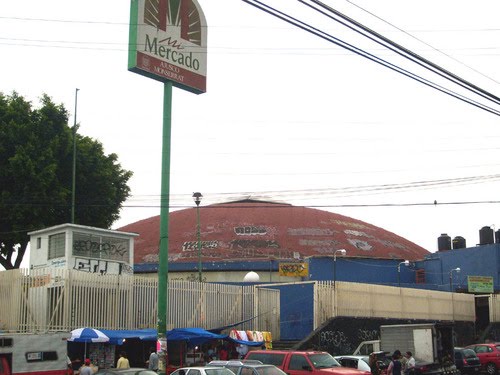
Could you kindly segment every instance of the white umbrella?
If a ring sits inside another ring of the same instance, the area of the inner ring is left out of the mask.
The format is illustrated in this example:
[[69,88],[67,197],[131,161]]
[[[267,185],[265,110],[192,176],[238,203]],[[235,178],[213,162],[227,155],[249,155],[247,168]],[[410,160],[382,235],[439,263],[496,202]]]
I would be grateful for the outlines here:
[[85,342],[85,351],[84,356],[87,357],[86,351],[87,347],[87,343],[98,343],[109,342],[110,338],[100,331],[99,330],[85,327],[86,328],[79,328],[71,331],[71,336],[67,341],[76,342]]

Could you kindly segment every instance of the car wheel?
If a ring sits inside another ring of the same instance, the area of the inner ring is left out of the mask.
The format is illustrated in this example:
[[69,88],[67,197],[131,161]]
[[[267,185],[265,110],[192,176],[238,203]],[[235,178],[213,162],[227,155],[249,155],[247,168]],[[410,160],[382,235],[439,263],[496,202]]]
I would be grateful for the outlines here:
[[486,371],[488,375],[495,375],[497,371],[496,365],[493,363],[488,363],[486,367]]

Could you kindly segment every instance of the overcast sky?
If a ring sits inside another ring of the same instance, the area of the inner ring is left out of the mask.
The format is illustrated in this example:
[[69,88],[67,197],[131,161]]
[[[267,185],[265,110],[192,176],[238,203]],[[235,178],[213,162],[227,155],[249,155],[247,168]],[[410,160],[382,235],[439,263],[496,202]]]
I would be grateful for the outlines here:
[[[433,252],[437,249],[437,237],[442,233],[465,237],[470,247],[478,243],[480,227],[500,224],[500,203],[500,177],[500,117],[444,94],[277,19],[240,0],[199,0],[208,23],[208,58],[207,93],[196,95],[174,88],[172,122],[171,202],[172,208],[193,207],[192,193],[199,190],[204,196],[203,205],[250,196],[329,210],[373,224],[402,236]],[[129,0],[27,0],[0,2],[0,91],[8,95],[14,90],[36,103],[43,92],[71,111],[70,124],[74,121],[75,88],[79,88],[77,118],[81,134],[101,140],[107,153],[116,153],[122,166],[135,174],[130,183],[132,193],[115,228],[159,213],[163,84],[127,71]],[[339,1],[325,3],[495,95],[500,95],[500,4],[497,0]],[[499,112],[500,106],[480,99],[411,64],[296,1],[266,1],[325,30],[336,37],[450,89],[485,103]]]

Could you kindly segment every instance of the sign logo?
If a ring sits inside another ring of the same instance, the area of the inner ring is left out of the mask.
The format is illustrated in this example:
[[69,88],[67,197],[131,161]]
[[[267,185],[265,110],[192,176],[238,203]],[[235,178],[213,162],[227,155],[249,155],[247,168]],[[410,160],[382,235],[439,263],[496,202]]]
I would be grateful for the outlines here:
[[132,0],[130,21],[129,44],[128,69],[139,74],[164,82],[171,81],[174,86],[199,94],[206,92],[206,82],[207,60],[206,52],[207,40],[207,26],[203,12],[196,0]]
[[493,277],[485,276],[467,276],[468,288],[468,293],[494,293],[494,282]]

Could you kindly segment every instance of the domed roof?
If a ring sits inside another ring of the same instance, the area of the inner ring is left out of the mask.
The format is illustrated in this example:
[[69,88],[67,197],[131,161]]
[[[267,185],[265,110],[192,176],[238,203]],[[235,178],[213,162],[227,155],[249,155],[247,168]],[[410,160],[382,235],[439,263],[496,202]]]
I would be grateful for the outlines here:
[[[269,259],[270,256],[278,259],[303,259],[310,256],[331,256],[339,249],[347,249],[347,257],[392,258],[414,260],[422,259],[430,253],[423,248],[395,234],[365,222],[331,212],[279,203],[246,200],[200,207],[200,239],[202,246],[202,262]],[[169,262],[196,262],[198,258],[197,237],[197,218],[196,207],[171,212],[169,216]],[[122,227],[117,230],[138,233],[139,237],[135,238],[134,264],[157,264],[158,260],[160,216],[155,216]]]

